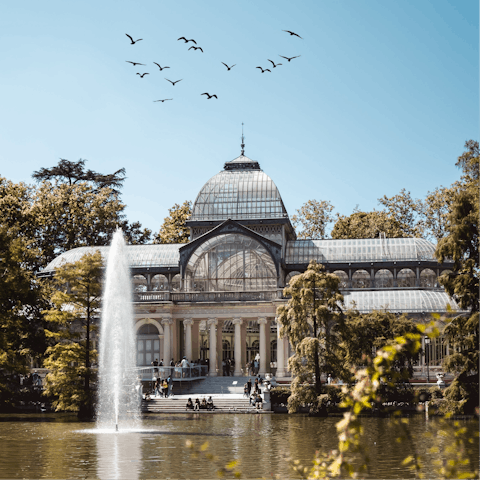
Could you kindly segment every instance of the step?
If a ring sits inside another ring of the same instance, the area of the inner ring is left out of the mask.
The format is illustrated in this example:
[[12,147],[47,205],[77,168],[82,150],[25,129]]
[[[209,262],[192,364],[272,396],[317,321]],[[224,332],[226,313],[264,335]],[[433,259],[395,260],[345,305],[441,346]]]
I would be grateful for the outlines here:
[[[175,412],[186,412],[185,406],[188,399],[184,397],[174,398],[152,398],[149,402],[143,401],[142,404],[142,412],[146,413],[149,412],[166,412],[170,413]],[[212,396],[215,407],[215,411],[218,413],[237,412],[247,412],[255,411],[255,407],[250,404],[248,399],[244,398],[227,398],[229,397],[220,398]],[[200,410],[200,412],[206,412],[209,410]],[[189,410],[187,412],[193,412],[195,411]]]

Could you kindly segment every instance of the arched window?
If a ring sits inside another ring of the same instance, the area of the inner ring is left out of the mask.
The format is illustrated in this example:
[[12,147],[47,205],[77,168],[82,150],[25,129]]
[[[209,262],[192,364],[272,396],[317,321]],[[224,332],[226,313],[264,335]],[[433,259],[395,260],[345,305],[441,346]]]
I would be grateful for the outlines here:
[[292,272],[291,272],[287,275],[285,280],[285,284],[288,285],[292,277],[293,278],[295,276],[300,274],[302,272],[294,271]]
[[223,360],[226,360],[227,358],[231,358],[233,357],[233,353],[231,349],[231,345],[229,341],[225,339],[223,339],[222,345],[223,349],[222,356]]
[[370,278],[370,274],[365,270],[356,270],[352,276],[352,284],[353,288],[369,288],[371,285]]
[[180,274],[176,274],[172,279],[171,286],[171,290],[175,292],[180,290],[181,281],[181,277]]
[[393,275],[389,270],[385,269],[380,269],[382,270],[377,271],[375,275],[375,287],[378,288],[389,288],[393,287]]
[[137,331],[137,366],[150,366],[155,359],[159,360],[162,358],[161,353],[162,355],[159,337],[159,332],[155,325],[149,324],[143,324]]
[[340,289],[344,288],[348,288],[348,276],[345,272],[340,270],[337,270],[332,273],[335,274],[340,280],[339,287]]
[[398,287],[404,288],[407,287],[415,287],[415,273],[410,269],[403,269],[398,272],[397,277],[397,283]]
[[133,288],[134,292],[143,292],[147,291],[147,279],[142,275],[135,275],[133,278]]
[[152,291],[164,291],[168,290],[168,281],[166,277],[161,274],[157,274],[152,278],[151,283],[151,287]]
[[420,276],[420,286],[423,287],[430,288],[434,288],[437,284],[437,278],[435,273],[433,270],[426,268],[421,271]]
[[205,241],[191,256],[186,268],[186,291],[254,291],[272,289],[276,289],[277,279],[275,265],[270,255],[258,241],[242,234],[222,234]]
[[275,339],[270,342],[270,347],[271,357],[270,362],[277,362],[277,340]]

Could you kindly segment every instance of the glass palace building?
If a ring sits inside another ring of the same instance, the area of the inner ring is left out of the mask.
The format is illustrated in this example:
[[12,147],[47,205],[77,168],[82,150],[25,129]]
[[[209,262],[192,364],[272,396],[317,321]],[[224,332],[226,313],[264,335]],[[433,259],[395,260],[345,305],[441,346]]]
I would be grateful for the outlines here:
[[[438,283],[438,277],[454,264],[447,262],[438,264],[434,256],[435,246],[422,238],[391,238],[328,240],[298,240],[280,194],[272,179],[260,169],[259,163],[246,156],[242,155],[224,164],[224,169],[205,184],[197,196],[187,225],[190,230],[190,241],[185,244],[134,245],[127,248],[133,283],[138,366],[149,365],[154,359],[177,360],[186,355],[188,360],[209,359],[209,375],[222,375],[222,361],[227,358],[235,359],[235,375],[241,375],[247,363],[260,353],[260,374],[271,372],[280,378],[288,376],[287,361],[290,354],[290,342],[280,336],[276,321],[276,308],[287,301],[281,293],[291,277],[305,270],[312,259],[323,264],[327,271],[339,277],[346,308],[354,305],[359,311],[386,310],[400,314],[405,313],[419,321],[429,321],[430,313],[450,314],[461,311]],[[106,259],[110,247],[81,247],[62,254],[49,264],[42,274],[50,275],[61,263],[78,261],[85,253],[99,250]],[[429,343],[429,364],[439,366],[449,346],[440,338]],[[425,361],[422,357],[416,367],[417,371],[425,369]]]

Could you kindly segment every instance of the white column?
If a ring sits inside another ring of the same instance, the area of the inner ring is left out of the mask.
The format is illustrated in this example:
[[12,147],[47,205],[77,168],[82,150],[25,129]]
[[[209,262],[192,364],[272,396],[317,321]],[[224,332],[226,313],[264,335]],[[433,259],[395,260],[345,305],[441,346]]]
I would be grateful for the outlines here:
[[259,375],[265,376],[266,370],[266,330],[265,326],[267,322],[266,318],[258,318],[259,329],[260,333],[260,343],[259,347],[260,359]]
[[188,362],[192,362],[192,329],[193,321],[190,317],[189,319],[184,319],[183,322],[185,330],[185,355],[187,358]]
[[278,378],[285,377],[285,358],[284,339],[280,333],[281,325],[276,318],[277,330],[277,364],[276,377]]
[[241,376],[241,368],[242,364],[241,359],[242,358],[241,351],[242,344],[241,343],[241,326],[243,322],[241,318],[233,318],[233,324],[235,325],[234,340],[234,355],[235,365],[234,376]]
[[207,322],[210,328],[209,343],[209,376],[217,376],[216,367],[216,328],[215,328],[218,323],[217,319],[211,317]]
[[164,346],[163,350],[164,360],[164,365],[170,365],[171,355],[171,344],[170,346],[171,338],[171,333],[170,326],[174,321],[170,318],[164,318],[161,322],[164,328]]

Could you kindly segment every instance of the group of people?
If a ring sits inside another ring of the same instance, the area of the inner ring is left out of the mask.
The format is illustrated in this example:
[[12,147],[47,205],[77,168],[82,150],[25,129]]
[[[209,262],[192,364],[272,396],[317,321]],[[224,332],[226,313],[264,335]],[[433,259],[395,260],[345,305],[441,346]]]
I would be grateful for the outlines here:
[[209,396],[208,399],[203,398],[201,402],[200,402],[199,398],[196,398],[194,403],[190,397],[188,400],[186,406],[186,410],[190,409],[196,411],[203,409],[210,410],[214,410],[215,407],[211,396]]
[[227,358],[227,359],[222,361],[223,375],[224,376],[233,376],[235,368],[235,361],[234,359]]
[[153,387],[153,392],[155,396],[160,396],[166,398],[173,395],[173,382],[171,376],[166,377],[168,378],[163,379],[154,376],[153,379],[154,389]]
[[252,384],[251,377],[244,385],[244,396],[248,398],[250,404],[260,410],[262,407],[263,400],[261,396],[261,389],[263,385],[263,380],[259,375]]
[[246,366],[247,374],[250,375],[258,375],[260,364],[260,355],[261,354],[257,353],[253,360],[247,363]]

